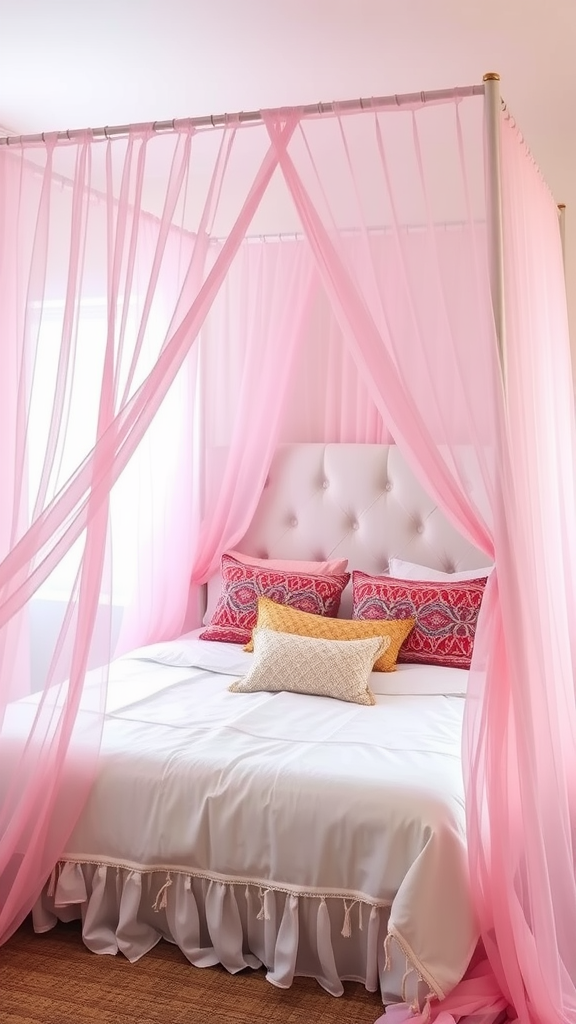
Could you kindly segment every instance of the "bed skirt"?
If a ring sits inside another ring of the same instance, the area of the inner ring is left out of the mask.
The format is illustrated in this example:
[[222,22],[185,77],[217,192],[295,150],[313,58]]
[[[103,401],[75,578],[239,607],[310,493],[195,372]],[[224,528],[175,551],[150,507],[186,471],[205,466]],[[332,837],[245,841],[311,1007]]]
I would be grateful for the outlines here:
[[46,932],[58,923],[81,919],[83,942],[93,952],[103,954],[122,953],[131,963],[139,960],[162,939],[175,943],[192,965],[203,968],[220,964],[233,974],[245,969],[265,967],[267,980],[279,988],[289,988],[295,976],[314,977],[331,996],[343,995],[343,981],[361,982],[369,991],[381,993],[383,1004],[400,1000],[406,993],[406,958],[395,944],[386,943],[389,906],[373,905],[357,898],[289,891],[258,884],[193,876],[176,871],[145,871],[110,864],[63,861],[57,866],[32,912],[35,932]]

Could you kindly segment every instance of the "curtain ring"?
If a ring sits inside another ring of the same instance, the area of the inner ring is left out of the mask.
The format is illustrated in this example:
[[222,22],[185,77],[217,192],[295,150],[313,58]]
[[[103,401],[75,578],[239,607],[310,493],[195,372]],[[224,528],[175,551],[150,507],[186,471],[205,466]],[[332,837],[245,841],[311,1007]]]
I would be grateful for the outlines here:
[[214,116],[212,113],[210,116],[210,120],[212,127],[216,127],[215,123],[214,122]]
[[152,132],[155,133],[157,132],[157,127],[156,127],[158,122],[156,121],[155,120],[152,124]]
[[66,136],[68,141],[71,141],[70,136],[70,131],[68,128],[66,131]]
[[364,102],[362,97],[360,97],[359,100],[360,109],[363,110],[364,110]]
[[45,134],[44,130],[41,134],[42,141],[45,145],[46,143]]
[[104,130],[103,128],[105,138],[109,141],[108,126],[104,126]]

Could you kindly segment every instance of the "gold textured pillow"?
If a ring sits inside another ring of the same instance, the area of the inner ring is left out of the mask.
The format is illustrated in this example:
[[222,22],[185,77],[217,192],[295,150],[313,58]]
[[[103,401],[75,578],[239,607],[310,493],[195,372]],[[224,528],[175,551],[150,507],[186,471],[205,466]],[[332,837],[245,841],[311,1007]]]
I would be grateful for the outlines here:
[[[391,638],[388,647],[379,657],[372,670],[386,672],[395,671],[400,648],[415,624],[415,619],[389,620],[348,620],[322,616],[298,610],[278,603],[266,597],[259,597],[258,602],[258,616],[255,628],[265,628],[281,632],[324,639],[343,640],[359,640],[377,636]],[[244,647],[245,651],[253,651],[252,640]]]
[[390,645],[390,637],[374,637],[346,642],[308,637],[258,627],[253,633],[254,649],[254,661],[247,675],[229,686],[230,691],[244,693],[262,691],[275,692],[284,691],[329,697],[365,705],[375,705],[375,698],[368,684],[374,662]]

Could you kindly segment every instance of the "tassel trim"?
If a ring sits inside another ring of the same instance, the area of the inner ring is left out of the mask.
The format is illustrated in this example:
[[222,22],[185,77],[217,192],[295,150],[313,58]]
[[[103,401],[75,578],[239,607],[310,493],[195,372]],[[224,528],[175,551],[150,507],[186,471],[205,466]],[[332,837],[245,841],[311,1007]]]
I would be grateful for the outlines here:
[[170,872],[167,872],[166,880],[159,890],[152,908],[154,912],[158,912],[161,910],[166,909],[167,905],[167,893],[168,889],[172,884],[172,880]]
[[261,905],[257,915],[257,920],[263,920],[267,921],[271,919],[267,909],[265,897],[270,891],[270,889],[263,890],[263,888],[259,886],[258,894],[260,901]]

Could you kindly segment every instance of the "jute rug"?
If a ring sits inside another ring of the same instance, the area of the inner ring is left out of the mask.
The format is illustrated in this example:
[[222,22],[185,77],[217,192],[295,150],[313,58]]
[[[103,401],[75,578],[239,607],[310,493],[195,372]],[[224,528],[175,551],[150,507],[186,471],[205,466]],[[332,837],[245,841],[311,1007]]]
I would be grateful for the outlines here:
[[344,997],[335,998],[328,995],[311,979],[297,979],[289,991],[279,990],[267,982],[262,971],[230,976],[223,968],[196,969],[188,963],[178,949],[163,942],[134,965],[121,956],[100,956],[90,953],[83,944],[78,925],[61,925],[46,935],[35,935],[27,922],[0,951],[0,1024],[221,1024],[356,1024],[372,1024],[383,1011],[378,995],[367,993],[361,985],[346,983]]

